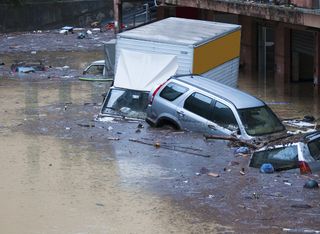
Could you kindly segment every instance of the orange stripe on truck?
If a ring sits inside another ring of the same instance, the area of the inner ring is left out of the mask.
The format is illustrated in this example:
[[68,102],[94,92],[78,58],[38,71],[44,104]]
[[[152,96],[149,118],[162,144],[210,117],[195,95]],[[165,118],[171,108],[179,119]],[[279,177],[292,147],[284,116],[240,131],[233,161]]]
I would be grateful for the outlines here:
[[195,48],[194,50],[193,67],[193,74],[201,74],[206,72],[224,63],[240,56],[240,45],[241,31],[239,30],[232,33],[226,35],[218,39],[214,40]]

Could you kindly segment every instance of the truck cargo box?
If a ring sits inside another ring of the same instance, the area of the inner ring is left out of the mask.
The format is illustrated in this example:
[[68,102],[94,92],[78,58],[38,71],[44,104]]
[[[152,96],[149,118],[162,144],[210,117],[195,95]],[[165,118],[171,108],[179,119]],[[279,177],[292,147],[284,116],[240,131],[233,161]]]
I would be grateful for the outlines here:
[[177,74],[199,74],[233,87],[237,86],[239,63],[240,48],[241,26],[233,24],[220,23],[216,22],[178,18],[171,17],[166,19],[155,22],[144,26],[117,34],[116,55],[116,65],[122,50],[128,50],[145,53],[165,54],[176,55],[178,66]]

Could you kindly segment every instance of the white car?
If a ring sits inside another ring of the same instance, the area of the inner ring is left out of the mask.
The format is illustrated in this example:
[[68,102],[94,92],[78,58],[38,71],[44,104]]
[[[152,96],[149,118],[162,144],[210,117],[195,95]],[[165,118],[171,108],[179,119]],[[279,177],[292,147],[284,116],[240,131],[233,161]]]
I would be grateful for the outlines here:
[[112,81],[113,79],[113,74],[109,75],[105,66],[105,60],[98,60],[91,63],[91,64],[84,69],[83,74],[84,75],[79,78],[80,80],[95,81]]

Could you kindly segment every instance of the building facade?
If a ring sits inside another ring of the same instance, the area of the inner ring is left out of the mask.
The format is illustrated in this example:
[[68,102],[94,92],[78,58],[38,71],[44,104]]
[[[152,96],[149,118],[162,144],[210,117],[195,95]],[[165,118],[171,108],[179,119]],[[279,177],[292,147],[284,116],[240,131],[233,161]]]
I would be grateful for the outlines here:
[[171,16],[190,18],[240,24],[242,26],[241,59],[240,65],[242,70],[246,72],[260,72],[271,73],[278,79],[283,80],[283,82],[308,82],[316,86],[320,87],[320,7],[319,0],[284,0],[280,1],[272,0],[263,1],[227,0],[162,0],[158,10],[158,18],[163,18]]

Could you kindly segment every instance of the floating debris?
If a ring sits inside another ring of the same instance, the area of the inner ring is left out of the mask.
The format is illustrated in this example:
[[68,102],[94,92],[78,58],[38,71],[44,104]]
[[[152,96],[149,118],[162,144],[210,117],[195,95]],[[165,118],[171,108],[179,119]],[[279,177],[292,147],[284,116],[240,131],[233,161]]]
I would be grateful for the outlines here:
[[262,173],[269,174],[274,173],[274,168],[272,164],[268,163],[265,163],[261,165],[260,169],[260,173]]
[[220,175],[216,173],[210,172],[206,175],[217,178],[218,177],[220,177]]
[[304,188],[313,189],[318,189],[319,187],[318,182],[314,180],[309,180],[305,183]]

